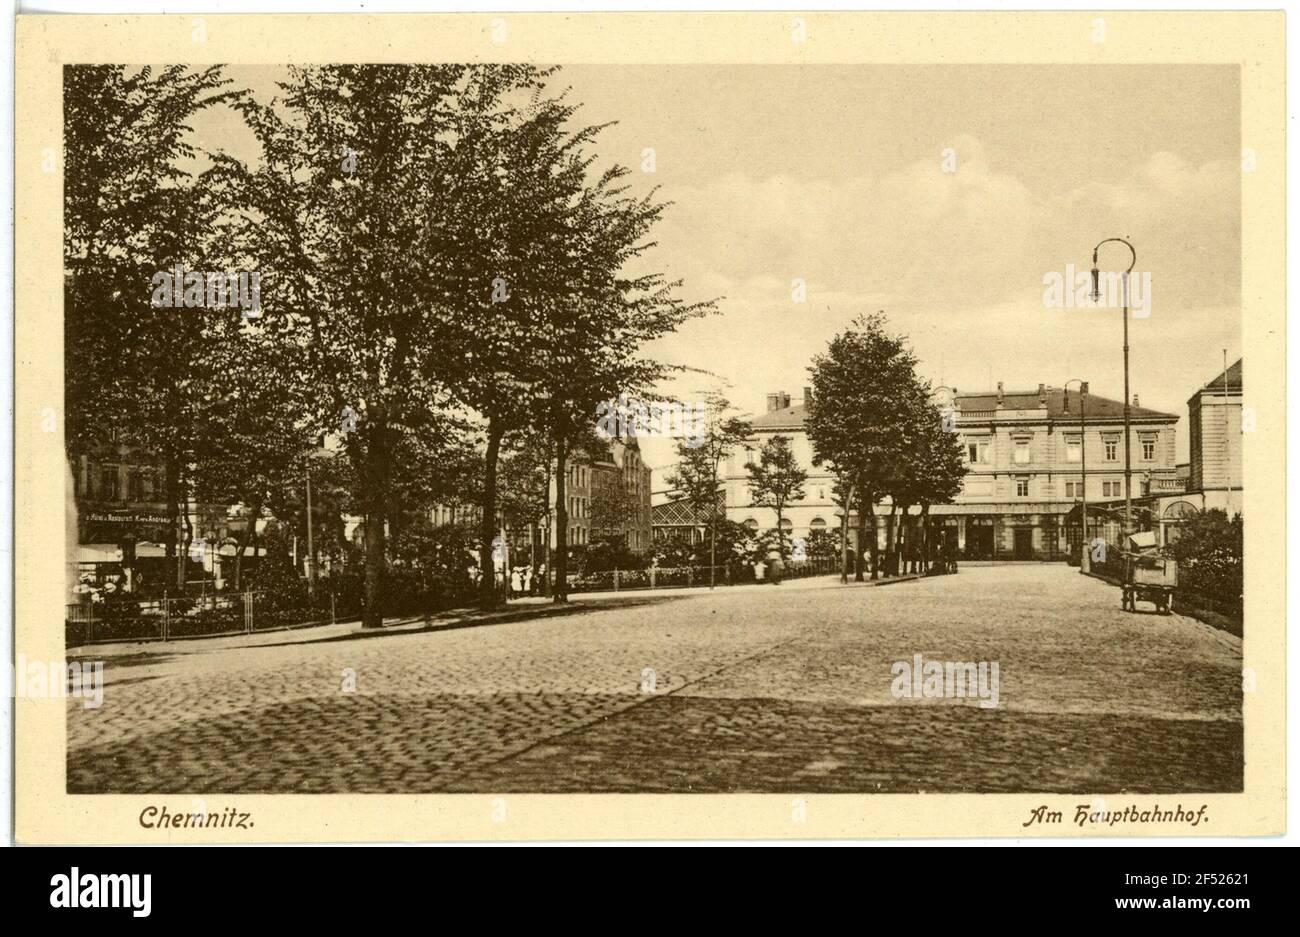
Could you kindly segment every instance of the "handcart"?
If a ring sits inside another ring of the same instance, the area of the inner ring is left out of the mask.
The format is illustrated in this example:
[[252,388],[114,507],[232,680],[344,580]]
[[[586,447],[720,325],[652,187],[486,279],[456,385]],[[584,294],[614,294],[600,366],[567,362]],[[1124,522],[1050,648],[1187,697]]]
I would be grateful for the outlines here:
[[1172,611],[1173,598],[1177,585],[1177,562],[1171,559],[1138,554],[1125,554],[1124,579],[1122,586],[1122,610],[1137,612],[1136,602],[1141,601],[1154,603],[1158,612],[1169,615]]

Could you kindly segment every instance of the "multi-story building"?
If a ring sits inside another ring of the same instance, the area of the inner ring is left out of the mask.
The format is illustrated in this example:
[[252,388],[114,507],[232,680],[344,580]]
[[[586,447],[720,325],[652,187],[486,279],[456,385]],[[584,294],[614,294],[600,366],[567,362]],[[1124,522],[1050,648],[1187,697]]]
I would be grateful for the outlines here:
[[833,501],[834,478],[826,468],[812,465],[812,445],[803,426],[812,392],[805,386],[802,401],[793,404],[789,395],[780,391],[767,395],[766,412],[751,421],[754,436],[731,453],[725,464],[723,483],[727,517],[756,530],[767,530],[776,527],[775,510],[753,506],[749,486],[749,477],[745,464],[758,462],[761,448],[777,435],[786,438],[798,463],[809,475],[804,485],[805,497],[783,508],[782,526],[790,536],[797,537],[839,525],[839,509]]
[[[626,507],[620,523],[598,531],[598,536],[622,535],[629,550],[641,553],[652,545],[651,514],[651,470],[643,461],[639,446],[634,438],[612,440],[610,446],[610,462],[597,466],[598,479],[603,476],[609,480],[604,483],[622,486]],[[597,514],[596,522],[601,521]]]
[[[1076,505],[1086,494],[1089,505],[1124,501],[1123,403],[1089,393],[1082,423],[1078,394],[1067,395],[1062,389],[1039,385],[1037,391],[1005,391],[1000,382],[996,392],[967,394],[944,388],[939,403],[953,409],[952,429],[959,434],[969,471],[953,504],[931,506],[931,520],[967,559],[1058,559],[1077,549],[1081,536]],[[759,530],[775,526],[774,511],[752,505],[744,464],[755,460],[762,445],[777,434],[788,438],[796,458],[808,473],[804,498],[787,508],[783,524],[794,537],[839,524],[842,513],[833,500],[833,476],[812,464],[811,445],[803,426],[809,400],[806,388],[803,402],[793,405],[785,393],[769,394],[767,411],[753,421],[754,439],[727,462],[726,488],[727,516]],[[1135,396],[1131,410],[1132,496],[1136,498],[1178,482],[1175,460],[1176,415],[1141,407]],[[875,519],[880,546],[887,542],[890,504],[886,498]],[[1082,474],[1086,447],[1087,475]]]
[[76,543],[69,558],[71,580],[98,588],[111,585],[110,592],[162,592],[164,588],[174,588],[178,562],[184,562],[187,580],[221,581],[221,558],[233,556],[234,550],[226,542],[230,534],[227,505],[189,503],[182,506],[182,528],[187,523],[193,539],[191,553],[182,560],[166,558],[168,544],[181,539],[169,512],[166,473],[155,454],[125,440],[109,439],[98,445],[86,447],[70,456],[69,465],[76,522]]
[[1177,536],[1178,525],[1202,511],[1214,509],[1224,510],[1230,517],[1240,513],[1242,501],[1242,438],[1244,413],[1242,407],[1242,359],[1238,360],[1199,389],[1188,399],[1190,460],[1186,466],[1181,466],[1183,484],[1179,487],[1154,486],[1141,505],[1149,512],[1152,528],[1158,532],[1158,544],[1167,544]]
[[[574,452],[567,468],[565,492],[569,546],[585,546],[603,538],[622,536],[628,550],[640,552],[651,546],[651,469],[643,463],[639,446],[635,438],[614,438],[604,445],[603,449]],[[553,528],[551,542],[555,546],[555,532]],[[552,499],[557,494],[553,484]],[[613,518],[605,512],[618,514]]]
[[1188,401],[1190,438],[1190,465],[1187,489],[1200,495],[1201,510],[1213,508],[1223,509],[1230,515],[1240,512],[1242,483],[1243,367],[1242,358],[1197,390]]

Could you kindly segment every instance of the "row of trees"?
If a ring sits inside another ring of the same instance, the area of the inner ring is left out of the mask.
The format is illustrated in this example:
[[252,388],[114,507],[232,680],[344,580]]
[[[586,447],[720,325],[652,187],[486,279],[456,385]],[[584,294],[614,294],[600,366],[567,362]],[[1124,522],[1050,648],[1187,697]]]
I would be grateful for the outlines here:
[[[634,195],[623,166],[599,167],[591,150],[601,128],[576,122],[576,105],[555,89],[556,71],[524,65],[346,65],[289,68],[269,103],[232,87],[219,69],[72,67],[65,77],[66,368],[69,452],[92,448],[110,435],[136,440],[163,458],[170,515],[181,528],[191,498],[242,504],[253,518],[285,511],[310,472],[343,511],[364,518],[366,626],[379,626],[389,536],[397,536],[432,503],[455,502],[471,491],[479,509],[483,604],[495,604],[492,544],[502,506],[515,516],[555,515],[557,601],[565,599],[566,464],[589,437],[597,404],[623,393],[647,395],[673,369],[638,350],[713,305],[681,299],[679,286],[647,262],[652,230],[667,206],[654,195]],[[151,276],[180,264],[193,270],[260,272],[260,316],[240,308],[160,308],[150,305]],[[192,117],[211,108],[233,108],[258,141],[253,158],[193,149]],[[320,459],[319,439],[341,434],[344,459]],[[498,499],[503,472],[508,478],[509,502]]]
[[[841,510],[842,526],[835,543],[844,553],[845,578],[850,564],[849,514],[857,514],[856,543],[871,544],[871,578],[877,578],[880,566],[875,525],[875,506],[888,499],[891,513],[887,551],[896,554],[897,516],[919,506],[924,538],[931,504],[949,503],[959,492],[966,469],[952,417],[935,404],[933,387],[916,373],[917,360],[901,337],[889,334],[883,314],[856,317],[845,331],[833,337],[826,352],[815,357],[810,368],[812,397],[805,424],[812,445],[814,466],[826,466],[834,477],[833,495]],[[716,554],[719,524],[726,520],[721,468],[733,451],[755,435],[751,423],[731,414],[731,404],[719,394],[708,396],[706,429],[700,440],[678,444],[678,464],[668,479],[702,527],[707,526],[711,553]],[[783,526],[787,506],[803,498],[807,477],[785,436],[775,435],[763,442],[757,460],[745,464],[750,505],[772,509],[776,517],[776,547],[788,557],[788,545]],[[860,548],[851,560],[858,582],[866,577]],[[928,562],[928,542],[922,544]]]

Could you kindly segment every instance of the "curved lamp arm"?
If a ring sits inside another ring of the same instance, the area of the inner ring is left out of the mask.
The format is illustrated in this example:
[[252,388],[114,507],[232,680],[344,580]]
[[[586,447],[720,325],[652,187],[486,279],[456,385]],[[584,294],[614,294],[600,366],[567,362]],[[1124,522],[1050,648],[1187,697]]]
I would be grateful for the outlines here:
[[1125,273],[1126,277],[1131,273],[1136,263],[1136,252],[1130,242],[1123,238],[1114,237],[1105,239],[1097,244],[1093,252],[1093,266],[1091,271],[1092,281],[1092,292],[1089,297],[1095,302],[1100,300],[1098,256],[1100,247],[1107,243],[1114,242],[1122,243],[1129,249],[1131,256],[1131,262]]

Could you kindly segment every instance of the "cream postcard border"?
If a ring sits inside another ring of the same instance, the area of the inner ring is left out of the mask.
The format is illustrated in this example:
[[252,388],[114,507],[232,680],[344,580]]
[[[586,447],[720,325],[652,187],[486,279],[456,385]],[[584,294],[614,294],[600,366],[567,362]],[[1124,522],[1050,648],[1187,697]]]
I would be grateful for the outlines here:
[[[19,16],[16,35],[15,190],[15,653],[37,661],[63,658],[64,458],[61,431],[42,432],[43,412],[63,413],[61,173],[42,170],[47,150],[61,154],[62,65],[76,63],[266,63],[524,61],[548,63],[997,64],[1231,63],[1241,66],[1241,146],[1255,152],[1255,170],[1242,175],[1242,347],[1252,375],[1244,401],[1256,411],[1256,431],[1244,437],[1246,563],[1244,666],[1255,670],[1257,690],[1244,696],[1245,792],[1213,795],[1109,795],[1124,805],[1207,804],[1209,822],[1195,829],[1170,824],[1081,829],[1068,821],[1091,794],[802,795],[804,820],[796,822],[795,795],[523,795],[203,795],[208,810],[249,812],[255,825],[249,830],[150,830],[137,819],[147,805],[190,810],[190,795],[67,795],[63,700],[15,699],[15,833],[19,843],[144,843],[341,841],[952,837],[1278,835],[1285,828],[1285,510],[1278,502],[1285,494],[1285,51],[1283,12],[803,13],[528,14]],[[1063,812],[1065,823],[1023,825],[1039,805]],[[506,20],[507,42],[492,42],[493,19]],[[1105,42],[1092,42],[1093,19],[1106,20]],[[791,41],[794,19],[804,23],[806,41]],[[205,42],[191,40],[197,18],[204,20]]]

